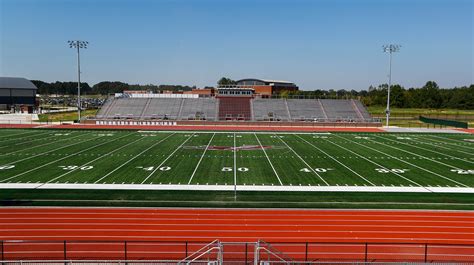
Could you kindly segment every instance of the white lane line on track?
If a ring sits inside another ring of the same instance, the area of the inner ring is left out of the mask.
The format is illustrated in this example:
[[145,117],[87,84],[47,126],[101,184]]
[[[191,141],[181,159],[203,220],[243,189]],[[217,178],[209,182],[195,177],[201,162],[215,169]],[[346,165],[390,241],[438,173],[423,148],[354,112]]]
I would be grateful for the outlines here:
[[209,147],[215,135],[215,133],[214,132],[206,147],[199,160],[192,173],[192,174],[189,179],[188,184],[190,184],[196,173]]
[[164,160],[144,179],[140,184],[144,184],[159,168],[175,153],[179,150],[181,150],[181,147],[189,140],[194,136],[194,133],[193,133],[179,146]]
[[[131,236],[126,235],[120,236],[108,235],[103,237],[101,236],[95,236],[67,235],[68,240],[75,240],[76,238],[92,240],[98,240],[106,238],[130,239],[134,239],[141,240],[142,238],[151,239],[188,239],[204,239],[215,240],[215,236],[147,236],[143,235]],[[324,237],[310,236],[312,237],[304,236],[293,236],[289,237],[281,236],[267,236],[266,239],[270,240],[282,240],[282,238],[290,238],[296,240],[305,240],[301,242],[320,240],[339,239],[341,237]],[[459,242],[474,242],[474,239],[443,238],[411,238],[409,243],[417,244],[413,241],[419,241],[423,242],[428,241],[437,241],[444,242],[448,241]],[[405,240],[399,243],[406,243],[406,237],[403,238],[399,237],[368,237],[356,236],[358,237],[351,238],[345,237],[344,239],[350,240],[353,239],[357,239],[360,245],[360,240],[384,240],[384,242],[389,241],[394,245],[393,240]],[[219,236],[220,239],[242,239],[247,238],[252,239],[253,242],[256,236]],[[57,235],[51,235],[43,236],[21,236],[21,238],[64,238],[64,236]],[[6,240],[11,240],[6,237],[5,236]],[[15,237],[16,240],[19,237]],[[355,245],[358,242],[354,242]]]
[[[319,175],[304,159],[292,148],[280,137],[277,137],[280,141],[284,143],[299,159],[300,157],[300,159],[308,168],[309,169],[314,173],[328,186],[330,186],[330,184]],[[276,135],[275,133],[274,135]]]
[[101,181],[121,168],[134,160],[141,155],[157,145],[164,141],[170,137],[174,135],[174,133],[173,133],[171,134],[170,134],[164,138],[155,143],[142,151],[127,161],[122,164],[118,167],[108,173],[94,182],[95,183],[97,183]]
[[283,184],[281,180],[272,163],[268,156],[259,139],[257,135],[257,134],[254,133],[254,137],[255,136],[257,140],[259,145],[260,145],[261,149],[264,153],[272,169],[280,184],[280,185],[284,185]]
[[[351,142],[356,143],[356,144],[372,150],[393,158],[409,165],[420,169],[434,175],[439,177],[445,179],[462,186],[469,188],[469,186],[460,182],[454,180],[434,172],[427,169],[411,163],[397,157],[390,155],[379,150],[368,146],[367,145],[363,145],[358,142],[350,140],[344,137],[338,136],[336,136],[347,140]],[[375,141],[369,139],[370,141],[384,145],[386,145],[385,144]],[[423,156],[413,153],[412,154],[417,156],[424,157]],[[387,145],[385,146],[392,147],[388,145]],[[402,150],[404,149],[400,149],[398,150]]]
[[[371,160],[356,152],[342,146],[336,143],[326,139],[323,139],[326,141],[340,148],[350,152],[363,159],[379,167],[384,169],[388,169],[388,168]],[[393,172],[389,170],[389,172],[403,179],[416,185],[420,187],[422,187],[430,192],[432,192],[431,190],[414,181],[399,174],[395,172]]]
[[[127,135],[120,137],[110,141],[107,141],[103,143],[96,145],[90,147],[82,150],[78,152],[71,154],[61,158],[42,165],[34,168],[27,171],[25,171],[16,175],[0,181],[1,184],[3,182],[23,175],[28,173],[39,169],[49,165],[76,155],[84,152],[89,150],[103,145],[117,140],[122,138],[128,135],[127,133]],[[92,138],[91,140],[99,139],[105,136],[99,136],[101,137]]]
[[[34,231],[38,232],[57,231],[61,231],[65,232],[69,231],[73,232],[80,231],[88,231],[92,232],[96,231],[113,232],[184,232],[194,232],[198,233],[205,232],[213,232],[217,233],[230,232],[226,229],[223,230],[213,229],[204,230],[206,229],[118,229],[96,228],[55,228],[23,229],[10,229],[0,229],[0,232],[15,232],[22,231],[20,232]],[[417,234],[421,235],[426,234],[431,235],[435,234],[444,235],[448,234],[455,235],[474,235],[473,233],[469,232],[436,231],[399,231],[389,230],[391,231],[383,230],[351,230],[348,227],[348,230],[329,230],[325,229],[321,230],[278,230],[278,233],[328,233],[339,234],[352,233],[350,234],[365,233],[390,234]],[[241,233],[275,233],[275,230],[244,230],[232,229],[232,232]]]
[[[37,188],[38,188],[48,183],[50,183],[59,179],[71,173],[75,172],[80,168],[84,166],[86,166],[98,160],[108,156],[111,154],[139,141],[145,139],[145,137],[142,137],[119,147],[111,151],[92,160],[86,163],[85,163],[74,169],[64,173],[59,176],[37,186]],[[126,135],[127,136],[131,135],[133,133]]]
[[[347,228],[348,226],[353,227],[368,228],[390,228],[394,229],[415,228],[444,229],[448,230],[461,229],[473,229],[473,226],[435,226],[417,225],[419,226],[411,225],[400,225],[396,224],[388,225],[366,224],[354,224],[350,223],[340,224],[302,224],[298,223],[284,224],[254,223],[256,224],[248,223],[248,219],[245,223],[236,223],[236,220],[218,219],[219,223],[192,223],[193,222],[185,223],[162,223],[152,224],[144,223],[104,222],[102,223],[98,222],[91,224],[92,223],[68,222],[67,223],[61,222],[37,223],[22,223],[18,222],[8,223],[2,223],[2,225],[21,226],[31,227],[32,225],[37,226],[55,226],[59,225],[66,226],[95,226],[93,227],[102,226],[140,226],[144,227],[149,226],[161,226],[165,227],[174,226],[197,226],[208,227],[206,226],[214,227],[218,226],[229,227],[229,226],[236,227],[340,227]],[[230,223],[220,223],[224,220],[232,222]],[[23,228],[7,228],[12,229],[23,230]],[[183,219],[175,219],[179,221]],[[6,229],[0,229],[1,231]]]
[[299,138],[316,149],[323,153],[328,157],[332,159],[339,164],[353,173],[360,178],[367,182],[373,186],[377,186],[375,184],[368,180],[364,177],[347,166],[323,150],[316,146],[312,143],[301,137],[297,135],[294,135]]
[[[460,160],[464,162],[470,163],[474,164],[474,162],[470,161],[457,157],[449,155],[444,153],[438,152],[434,150],[414,145],[411,145],[394,139],[386,138],[381,136],[373,135],[376,137],[383,139],[392,141],[406,145],[423,150],[435,153],[448,157]],[[438,147],[437,145],[436,147]]]

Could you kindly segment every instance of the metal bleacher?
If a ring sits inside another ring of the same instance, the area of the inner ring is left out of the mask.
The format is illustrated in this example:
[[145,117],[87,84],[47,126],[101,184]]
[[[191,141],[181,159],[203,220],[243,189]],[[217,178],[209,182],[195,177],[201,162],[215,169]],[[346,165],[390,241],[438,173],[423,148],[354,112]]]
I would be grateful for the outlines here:
[[289,121],[290,119],[289,113],[284,99],[261,99],[257,98],[252,101],[253,107],[253,120],[264,120]]
[[217,116],[217,105],[216,107],[217,102],[215,98],[187,98],[183,100],[183,106],[181,110],[180,117],[181,120],[215,120]]
[[290,113],[293,120],[311,120],[313,121],[318,120],[322,120],[327,119],[323,110],[320,100],[316,99],[288,99],[287,102]]
[[365,107],[359,100],[313,99],[270,99],[264,98],[244,99],[234,98],[230,99],[222,98],[172,98],[155,98],[109,97],[95,118],[108,119],[134,119],[147,120],[151,119],[178,120],[241,120],[264,121],[304,121],[327,122],[361,122],[374,121]]

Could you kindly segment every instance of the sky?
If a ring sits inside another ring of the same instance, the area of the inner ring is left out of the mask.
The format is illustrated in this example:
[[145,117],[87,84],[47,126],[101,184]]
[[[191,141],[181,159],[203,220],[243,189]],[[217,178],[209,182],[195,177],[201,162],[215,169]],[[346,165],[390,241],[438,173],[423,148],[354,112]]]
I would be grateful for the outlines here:
[[77,80],[76,52],[67,45],[67,40],[89,40],[89,48],[81,51],[82,80],[92,85],[101,81],[120,81],[132,84],[177,84],[201,87],[214,85],[223,76],[233,79],[252,78],[286,80],[296,83],[302,90],[327,89],[366,89],[371,85],[387,83],[389,56],[382,51],[382,44],[393,43],[402,45],[400,52],[393,55],[392,81],[407,87],[421,87],[429,80],[435,80],[442,88],[473,84],[474,68],[474,0],[240,0],[0,0],[0,76],[16,76],[49,82]]

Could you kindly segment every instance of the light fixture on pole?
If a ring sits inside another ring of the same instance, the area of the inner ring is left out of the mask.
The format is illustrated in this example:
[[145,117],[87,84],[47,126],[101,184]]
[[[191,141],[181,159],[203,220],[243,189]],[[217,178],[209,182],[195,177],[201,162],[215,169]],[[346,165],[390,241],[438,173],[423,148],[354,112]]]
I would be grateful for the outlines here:
[[78,75],[78,93],[77,91],[78,97],[77,101],[78,113],[78,120],[79,124],[81,120],[81,108],[80,89],[81,85],[80,84],[80,77],[81,73],[80,68],[80,49],[84,48],[85,49],[86,49],[88,45],[88,41],[74,40],[70,41],[69,40],[68,43],[70,48],[74,48],[77,49],[77,55]]
[[392,53],[397,52],[400,50],[401,45],[395,44],[386,44],[388,45],[383,45],[383,50],[385,53],[389,53],[389,72],[388,79],[389,77],[388,90],[386,111],[386,124],[387,128],[389,126],[390,108],[390,99],[391,81],[392,61]]

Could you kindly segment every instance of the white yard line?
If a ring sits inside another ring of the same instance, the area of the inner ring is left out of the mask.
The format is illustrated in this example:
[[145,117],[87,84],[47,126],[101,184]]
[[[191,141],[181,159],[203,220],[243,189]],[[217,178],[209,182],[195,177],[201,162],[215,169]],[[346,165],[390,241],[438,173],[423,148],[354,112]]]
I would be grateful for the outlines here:
[[443,142],[431,139],[428,139],[424,138],[430,142],[421,141],[412,139],[411,141],[429,145],[439,148],[447,149],[448,150],[465,154],[470,155],[474,154],[472,152],[468,152],[461,150],[454,149],[452,148],[458,147],[458,148],[463,146],[457,145],[455,146],[451,145],[447,146],[443,146],[440,144],[435,144],[438,143],[443,143]]
[[[75,172],[81,167],[86,166],[98,160],[108,156],[111,154],[124,148],[139,141],[144,139],[146,137],[142,137],[138,139],[121,146],[111,151],[92,160],[88,162],[81,165],[74,169],[64,173],[59,176],[48,181],[38,186],[37,188],[42,186],[45,184],[47,184],[57,180],[71,173]],[[130,135],[132,134],[127,134]]]
[[298,135],[295,134],[295,136],[299,138],[316,149],[323,153],[328,157],[332,159],[339,164],[353,173],[357,176],[365,181],[370,184],[374,186],[376,186],[376,185],[358,173],[347,166],[346,165],[335,158],[334,157],[323,150],[316,146],[312,143],[303,138]]
[[[336,134],[336,138],[337,137],[347,140],[356,144],[372,150],[390,157],[407,164],[414,167],[418,168],[424,171],[439,177],[450,181],[457,184],[465,187],[469,187],[468,185],[464,184],[434,172],[427,169],[411,163],[394,156],[388,154],[376,149],[359,143],[355,141],[353,141],[344,137],[338,136]],[[372,141],[375,143],[379,143],[380,142]]]
[[[117,138],[113,140],[109,141],[96,145],[90,147],[64,157],[50,162],[34,168],[27,171],[25,171],[16,175],[0,181],[0,183],[4,182],[9,180],[23,175],[28,173],[39,169],[49,165],[76,155],[105,144],[115,141],[129,135],[128,133],[127,135]],[[90,140],[101,138],[102,137],[97,137],[99,138],[94,138]]]
[[420,157],[433,162],[449,167],[453,169],[459,169],[459,167],[450,165],[446,163],[438,161],[422,155],[396,147],[377,141],[369,139],[368,140],[377,144],[380,144],[388,147],[394,149]]
[[167,136],[161,140],[155,143],[149,147],[139,153],[133,157],[116,168],[94,182],[94,184],[99,182],[101,181],[121,168],[134,160],[141,155],[149,150],[167,139],[173,135],[174,135],[174,133]]
[[179,146],[164,160],[144,179],[141,183],[142,184],[144,184],[159,168],[175,153],[179,150],[181,150],[181,147],[189,140],[194,136],[194,133],[193,133]]
[[[328,186],[330,186],[330,184],[319,175],[304,159],[292,148],[280,137],[276,137],[281,141],[303,162],[308,168],[309,169],[314,173]],[[275,133],[274,135],[276,135]]]
[[383,169],[385,169],[389,170],[390,173],[395,175],[403,179],[420,187],[424,187],[422,185],[414,181],[399,174],[395,172],[390,171],[388,168],[369,159],[364,156],[359,154],[356,152],[344,147],[329,140],[325,139],[328,142],[355,155],[377,166]]
[[200,164],[204,157],[213,139],[215,135],[215,133],[213,133],[213,134],[207,145],[198,162],[188,182],[188,184],[190,184],[198,169],[200,165]]
[[280,184],[280,185],[284,185],[283,184],[281,180],[272,163],[267,154],[265,149],[263,147],[259,139],[255,133],[254,134],[254,135],[256,138],[259,144],[267,159],[272,169]]
[[[40,156],[56,151],[61,149],[75,145],[81,144],[86,142],[100,138],[101,137],[95,137],[97,138],[93,138],[82,141],[67,145],[56,148],[52,150],[48,151],[38,154],[32,156],[28,156],[22,159],[17,160],[9,163],[7,164],[13,164],[17,163],[34,158]],[[67,139],[73,139],[87,134],[83,134],[81,135],[69,138]],[[13,152],[11,153],[16,153],[14,152]],[[11,154],[10,152],[9,154]],[[6,155],[5,153],[4,155]],[[0,156],[2,156],[1,154]]]
[[[415,145],[411,145],[394,139],[386,138],[381,136],[373,135],[373,136],[387,140],[392,141],[406,145],[423,150],[435,153],[448,157],[459,160],[469,163],[474,164],[474,162],[470,161],[460,158],[443,153],[435,151],[431,149],[423,148],[425,147],[420,147]],[[410,141],[414,141],[416,142],[418,141],[412,140]],[[432,145],[438,147],[440,146]]]

